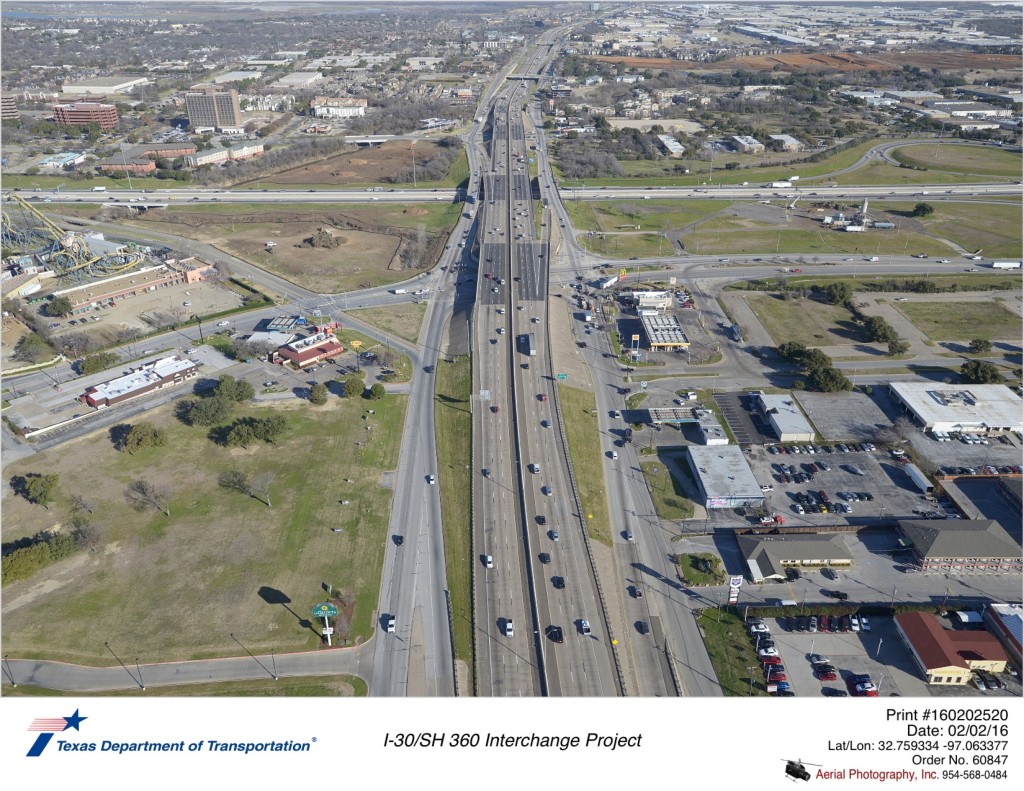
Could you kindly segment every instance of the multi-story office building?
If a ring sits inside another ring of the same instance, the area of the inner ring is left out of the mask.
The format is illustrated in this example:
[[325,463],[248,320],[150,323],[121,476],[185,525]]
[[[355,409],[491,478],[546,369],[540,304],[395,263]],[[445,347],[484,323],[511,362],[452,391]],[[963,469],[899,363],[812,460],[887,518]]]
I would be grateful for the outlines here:
[[219,129],[243,127],[238,92],[233,89],[227,89],[207,84],[192,86],[185,96],[186,109],[190,125],[195,129],[206,128]]
[[93,122],[98,123],[101,128],[107,130],[117,127],[119,120],[117,109],[114,105],[91,102],[75,102],[64,104],[58,104],[53,106],[54,119],[56,123],[68,125],[85,126]]

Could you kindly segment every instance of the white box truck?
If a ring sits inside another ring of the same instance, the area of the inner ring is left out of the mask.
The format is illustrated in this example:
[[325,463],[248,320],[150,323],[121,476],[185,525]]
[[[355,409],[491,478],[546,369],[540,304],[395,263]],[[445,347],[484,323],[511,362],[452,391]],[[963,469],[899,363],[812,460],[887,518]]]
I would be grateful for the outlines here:
[[993,261],[991,265],[993,269],[1020,269],[1023,264],[1019,261]]

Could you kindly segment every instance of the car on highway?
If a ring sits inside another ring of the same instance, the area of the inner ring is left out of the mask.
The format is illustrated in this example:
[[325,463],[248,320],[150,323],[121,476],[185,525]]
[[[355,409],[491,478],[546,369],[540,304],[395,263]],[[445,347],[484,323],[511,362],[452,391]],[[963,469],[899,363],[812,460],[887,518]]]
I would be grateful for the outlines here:
[[543,564],[547,564],[551,562],[551,557],[550,553],[543,552],[538,555],[539,560]]
[[553,496],[553,491],[552,487],[548,486],[542,486],[541,491],[543,495],[548,496]]
[[632,596],[637,599],[643,598],[643,589],[639,586],[632,586],[630,591]]
[[396,619],[393,615],[387,617],[386,624],[386,633],[395,633],[396,629]]
[[493,556],[489,555],[483,555],[483,563],[486,569],[494,569],[494,563]]
[[551,428],[551,422],[548,420],[542,420],[540,424],[542,428]]
[[617,451],[613,450],[612,449],[609,453],[610,459],[614,460],[618,459],[618,455]]
[[584,636],[592,634],[591,626],[588,619],[580,619],[579,624],[580,631]]
[[505,636],[510,638],[514,636],[514,629],[513,620],[510,618],[505,619],[503,626],[503,632]]
[[549,625],[546,630],[546,634],[551,641],[557,643],[564,643],[564,634],[561,627],[554,625]]
[[540,467],[537,463],[532,463],[528,465],[529,471],[534,474],[538,474],[540,471]]
[[427,477],[427,482],[432,485],[436,484],[436,476],[433,474],[429,474]]
[[549,535],[552,541],[558,542],[561,539],[557,530],[551,530]]
[[218,327],[225,327],[230,325],[230,322],[226,320],[222,320],[224,321],[217,322],[216,325]]

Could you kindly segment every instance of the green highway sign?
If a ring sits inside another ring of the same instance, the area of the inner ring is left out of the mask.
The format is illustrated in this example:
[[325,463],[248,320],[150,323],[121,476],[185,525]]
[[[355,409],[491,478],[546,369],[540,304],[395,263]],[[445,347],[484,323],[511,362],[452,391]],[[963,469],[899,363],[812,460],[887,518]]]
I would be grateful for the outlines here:
[[560,373],[556,374],[556,376],[557,380],[564,381],[568,379],[568,375],[564,373]]
[[338,610],[336,606],[328,602],[323,602],[313,606],[311,611],[314,618],[319,618],[336,617],[338,614]]

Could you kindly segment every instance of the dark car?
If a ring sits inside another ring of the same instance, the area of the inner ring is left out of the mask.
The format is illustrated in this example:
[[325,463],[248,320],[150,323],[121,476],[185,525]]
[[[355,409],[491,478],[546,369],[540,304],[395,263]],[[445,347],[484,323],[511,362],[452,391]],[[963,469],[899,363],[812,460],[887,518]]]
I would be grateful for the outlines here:
[[799,569],[792,567],[787,567],[785,573],[788,581],[794,581],[801,578],[801,573]]
[[848,697],[848,692],[844,690],[840,689],[825,687],[821,690],[824,696],[835,697]]
[[546,633],[550,640],[556,643],[564,643],[564,634],[561,627],[553,625],[549,625],[547,628]]
[[538,515],[537,514],[536,519],[538,525],[545,525],[546,523],[546,517],[543,515]]
[[546,552],[539,553],[539,559],[542,564],[547,564],[551,562],[551,558],[550,554]]
[[796,623],[795,628],[797,632],[802,632],[806,631],[808,627],[808,623],[809,619],[805,617],[796,617]]
[[635,598],[640,599],[638,598],[643,598],[643,589],[639,586],[631,586],[631,595]]
[[394,535],[394,543],[398,546],[402,546],[404,542],[404,536],[400,535]]
[[846,592],[823,589],[822,592],[823,595],[830,598],[834,598],[840,600],[844,600],[848,599],[848,594],[844,593]]
[[856,674],[848,677],[848,683],[852,685],[871,683],[871,678],[869,674]]
[[840,624],[839,628],[841,632],[849,632],[851,628],[851,621],[849,615],[844,615],[839,618]]
[[831,617],[829,620],[828,629],[830,633],[838,633],[839,629],[839,618],[835,617]]
[[778,623],[783,630],[787,632],[793,631],[794,625],[794,619],[787,617],[783,617],[778,619]]

